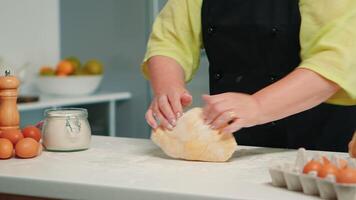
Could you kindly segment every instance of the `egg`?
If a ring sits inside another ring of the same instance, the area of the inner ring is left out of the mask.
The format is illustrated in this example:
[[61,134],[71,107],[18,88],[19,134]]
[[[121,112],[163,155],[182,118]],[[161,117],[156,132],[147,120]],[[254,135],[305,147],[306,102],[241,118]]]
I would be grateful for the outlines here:
[[313,159],[307,163],[304,167],[303,169],[303,173],[307,174],[312,171],[320,172],[318,171],[320,170],[322,166],[321,162],[317,161]]
[[338,167],[341,169],[346,168],[348,165],[348,161],[344,159],[339,158],[337,161],[338,163]]
[[21,158],[30,158],[35,157],[39,154],[40,150],[40,145],[35,139],[31,138],[23,138],[16,144],[15,149],[16,156],[20,157]]
[[324,162],[320,169],[319,170],[317,175],[321,178],[325,178],[326,176],[331,174],[332,175],[337,176],[339,172],[339,168],[335,165],[329,161],[328,162]]
[[38,142],[40,142],[42,136],[41,131],[40,129],[35,126],[29,125],[31,126],[28,126],[22,129],[23,136],[26,138],[27,137],[33,138],[34,139]]
[[0,138],[0,159],[7,159],[11,157],[12,157],[13,153],[13,145],[10,140],[2,138]]
[[5,138],[11,141],[14,146],[15,146],[18,141],[24,138],[23,134],[22,134],[21,130],[17,129],[11,129],[7,130],[3,130],[1,136],[3,138]]
[[344,184],[356,183],[356,169],[354,169],[349,167],[345,167],[347,168],[340,169],[338,174],[336,178],[336,182],[339,183],[346,183]]

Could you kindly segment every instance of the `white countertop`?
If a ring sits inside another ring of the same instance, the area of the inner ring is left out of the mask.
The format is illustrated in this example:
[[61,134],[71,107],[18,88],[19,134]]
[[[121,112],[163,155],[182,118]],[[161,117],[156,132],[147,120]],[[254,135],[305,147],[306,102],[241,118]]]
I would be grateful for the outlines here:
[[93,136],[92,147],[88,151],[65,153],[45,152],[39,157],[27,160],[14,158],[7,160],[0,160],[0,193],[5,193],[45,197],[75,199],[246,199],[303,200],[320,198],[313,197],[271,186],[267,168],[273,161],[295,161],[296,151],[262,148],[240,147],[234,155],[231,161],[226,163],[218,163],[196,162],[170,159],[149,140]]

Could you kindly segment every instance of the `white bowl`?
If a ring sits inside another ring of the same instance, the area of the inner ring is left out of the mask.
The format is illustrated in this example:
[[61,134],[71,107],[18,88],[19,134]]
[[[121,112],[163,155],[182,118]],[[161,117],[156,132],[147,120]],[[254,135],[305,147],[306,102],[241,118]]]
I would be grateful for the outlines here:
[[49,94],[51,95],[74,96],[87,95],[92,93],[96,91],[100,84],[103,76],[101,75],[82,75],[78,76],[63,76],[65,77],[57,76],[38,76],[37,81],[36,79],[36,84],[41,93]]

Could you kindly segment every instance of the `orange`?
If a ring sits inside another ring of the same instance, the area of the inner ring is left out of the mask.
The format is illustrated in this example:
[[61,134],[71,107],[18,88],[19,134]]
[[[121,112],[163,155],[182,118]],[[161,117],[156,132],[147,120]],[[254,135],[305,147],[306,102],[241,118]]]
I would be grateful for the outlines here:
[[64,60],[62,60],[57,66],[56,74],[59,75],[69,75],[73,73],[74,73],[75,68],[74,67],[71,62]]
[[40,75],[47,76],[55,75],[55,73],[54,69],[50,68],[52,67],[46,66],[42,66],[44,67],[41,67],[40,71]]
[[96,75],[101,74],[103,74],[103,64],[98,60],[89,60],[84,66],[84,70],[85,70],[90,74]]
[[61,72],[56,72],[57,77],[58,76],[63,76],[61,77],[68,76],[68,74]]

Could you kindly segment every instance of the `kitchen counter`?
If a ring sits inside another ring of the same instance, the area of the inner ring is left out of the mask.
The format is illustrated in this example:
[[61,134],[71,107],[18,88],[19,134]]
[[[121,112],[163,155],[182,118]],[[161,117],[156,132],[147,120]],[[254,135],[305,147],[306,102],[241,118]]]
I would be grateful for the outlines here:
[[230,162],[224,163],[218,163],[196,162],[170,159],[157,147],[150,140],[93,136],[91,149],[86,151],[66,153],[43,152],[41,156],[29,160],[13,158],[8,160],[0,160],[0,193],[42,197],[73,199],[210,199],[281,199],[295,200],[320,199],[272,186],[268,172],[268,167],[272,162],[294,161],[297,151],[266,148],[246,147],[239,147]]

